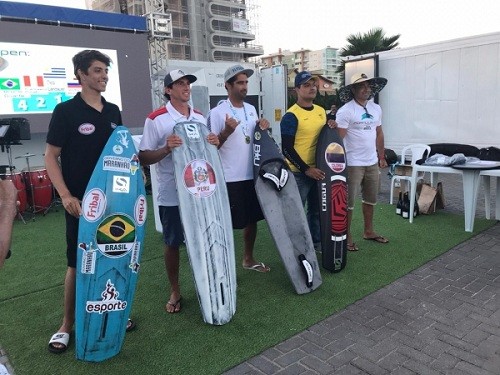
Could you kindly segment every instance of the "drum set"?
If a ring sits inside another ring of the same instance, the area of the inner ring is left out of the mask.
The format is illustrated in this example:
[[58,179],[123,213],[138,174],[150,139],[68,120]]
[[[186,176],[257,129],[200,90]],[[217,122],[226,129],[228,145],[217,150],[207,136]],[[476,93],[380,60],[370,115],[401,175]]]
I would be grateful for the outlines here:
[[30,166],[29,159],[37,155],[27,153],[14,159],[26,158],[27,167],[18,172],[13,165],[0,165],[0,179],[6,179],[12,181],[18,192],[18,200],[20,203],[18,206],[18,216],[24,223],[24,215],[31,214],[34,221],[35,214],[40,213],[44,215],[53,207],[62,203],[49,177],[46,169],[42,166]]

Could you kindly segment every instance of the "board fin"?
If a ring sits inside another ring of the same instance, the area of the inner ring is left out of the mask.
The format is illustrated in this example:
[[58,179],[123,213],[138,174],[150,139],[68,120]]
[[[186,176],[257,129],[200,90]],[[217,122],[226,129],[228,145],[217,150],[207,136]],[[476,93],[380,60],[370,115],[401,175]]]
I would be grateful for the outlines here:
[[271,159],[263,163],[259,171],[259,175],[266,181],[270,182],[277,191],[281,191],[286,184],[288,180],[288,171],[286,167],[285,163],[283,159]]
[[225,305],[226,301],[225,303],[224,289],[224,285],[225,284],[221,283],[219,285],[220,290],[221,300],[222,305]]
[[311,265],[308,260],[307,260],[303,254],[300,254],[298,258],[302,267],[304,274],[306,278],[306,283],[307,287],[312,287],[313,283],[313,269]]

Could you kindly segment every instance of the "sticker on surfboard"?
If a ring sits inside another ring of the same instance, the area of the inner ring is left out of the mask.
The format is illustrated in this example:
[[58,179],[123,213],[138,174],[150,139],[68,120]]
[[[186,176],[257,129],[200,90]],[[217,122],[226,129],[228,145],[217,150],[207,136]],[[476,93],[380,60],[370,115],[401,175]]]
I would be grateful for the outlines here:
[[331,177],[331,217],[331,224],[332,236],[337,237],[331,239],[338,241],[346,239],[345,229],[347,226],[347,197],[348,191],[347,182],[345,176],[340,175],[336,175]]
[[325,161],[328,166],[333,172],[337,173],[341,173],[346,167],[346,160],[343,146],[335,142],[331,142],[327,147],[325,151]]
[[217,187],[215,173],[210,163],[203,159],[195,159],[187,164],[183,172],[183,177],[184,187],[194,196],[200,198],[205,198],[211,196],[215,191]]

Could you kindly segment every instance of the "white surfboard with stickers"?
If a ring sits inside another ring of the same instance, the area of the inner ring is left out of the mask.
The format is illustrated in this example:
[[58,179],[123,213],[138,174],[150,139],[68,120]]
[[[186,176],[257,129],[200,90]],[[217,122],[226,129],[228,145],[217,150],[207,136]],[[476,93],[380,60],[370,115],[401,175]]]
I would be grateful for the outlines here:
[[207,324],[221,325],[230,321],[236,310],[236,270],[232,226],[228,196],[221,163],[217,148],[206,141],[209,131],[204,124],[192,121],[175,124],[174,133],[182,137],[183,145],[173,149],[173,157],[176,182],[180,206],[180,213],[184,230],[187,249],[203,318]]

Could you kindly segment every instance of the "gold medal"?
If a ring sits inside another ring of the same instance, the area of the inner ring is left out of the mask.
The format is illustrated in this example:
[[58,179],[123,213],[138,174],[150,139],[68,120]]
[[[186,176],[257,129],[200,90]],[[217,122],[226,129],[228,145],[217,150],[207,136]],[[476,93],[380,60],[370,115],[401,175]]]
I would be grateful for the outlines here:
[[250,138],[247,134],[247,136],[245,136],[245,141],[248,145],[250,142]]

